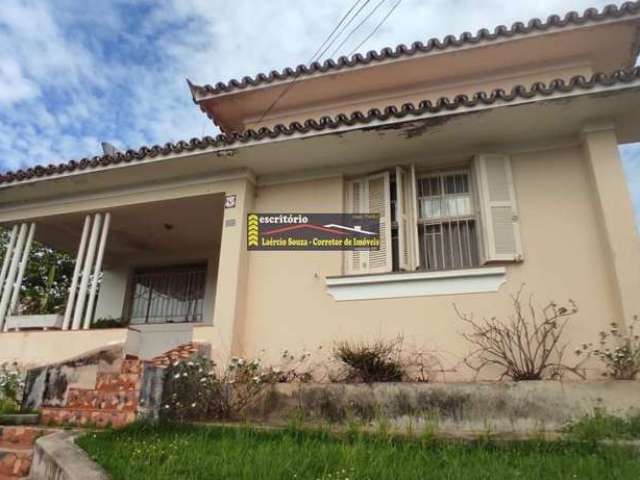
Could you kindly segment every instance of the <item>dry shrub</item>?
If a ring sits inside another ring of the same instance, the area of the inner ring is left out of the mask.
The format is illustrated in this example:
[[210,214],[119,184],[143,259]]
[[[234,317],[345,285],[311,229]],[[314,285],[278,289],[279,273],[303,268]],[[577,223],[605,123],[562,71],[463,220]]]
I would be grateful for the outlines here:
[[475,320],[472,315],[461,312],[454,304],[457,315],[470,327],[470,332],[462,335],[475,349],[465,358],[465,363],[478,373],[487,366],[493,365],[502,368],[501,380],[506,377],[514,381],[537,380],[562,376],[566,371],[570,371],[582,377],[578,365],[571,367],[563,363],[563,355],[568,345],[562,342],[563,333],[568,321],[578,312],[573,300],[569,300],[569,307],[560,306],[550,301],[545,307],[539,310],[533,305],[532,295],[526,305],[522,301],[523,286],[519,291],[511,297],[514,313],[505,320],[500,320],[494,317],[489,319]]
[[582,345],[582,348],[575,351],[576,355],[580,356],[583,355],[587,358],[593,356],[599,359],[606,366],[606,372],[603,373],[604,376],[620,380],[634,380],[640,372],[640,332],[637,330],[640,325],[640,319],[636,316],[631,323],[625,330],[621,330],[617,323],[611,323],[609,330],[599,332],[600,340],[597,347],[590,343]]
[[380,340],[369,343],[343,341],[337,343],[334,347],[334,357],[345,365],[344,376],[344,382],[362,382],[366,383],[379,382],[397,382],[403,379],[405,372],[400,360],[400,344],[399,340],[387,341]]
[[368,342],[342,341],[334,345],[333,354],[339,365],[338,372],[331,380],[339,382],[371,383],[376,382],[398,382],[402,381],[425,382],[432,381],[436,372],[443,372],[442,367],[436,354],[421,349],[405,347],[402,336],[391,340],[379,340]]

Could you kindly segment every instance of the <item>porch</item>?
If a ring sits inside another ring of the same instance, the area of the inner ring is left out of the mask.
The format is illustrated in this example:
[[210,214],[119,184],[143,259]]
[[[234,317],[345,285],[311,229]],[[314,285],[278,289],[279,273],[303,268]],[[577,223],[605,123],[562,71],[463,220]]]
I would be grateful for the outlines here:
[[[130,354],[152,356],[195,338],[194,327],[212,327],[214,323],[223,226],[225,214],[225,192],[137,203],[133,202],[107,209],[80,211],[35,217],[2,225],[9,230],[9,240],[0,271],[0,331],[4,347],[0,361],[33,357],[31,364],[41,362],[36,351],[48,352],[41,360],[64,359],[108,344],[123,343]],[[56,312],[24,311],[22,286],[31,249],[36,241],[74,256],[75,264],[65,305]],[[72,335],[71,331],[86,332],[82,335]],[[30,350],[33,355],[25,355],[25,350]]]

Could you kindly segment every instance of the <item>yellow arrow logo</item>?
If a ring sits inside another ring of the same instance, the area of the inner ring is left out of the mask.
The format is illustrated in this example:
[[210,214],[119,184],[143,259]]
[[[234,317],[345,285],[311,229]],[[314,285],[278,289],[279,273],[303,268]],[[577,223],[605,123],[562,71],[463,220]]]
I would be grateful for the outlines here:
[[259,244],[259,226],[258,215],[254,214],[249,214],[247,218],[247,243],[248,247],[257,247]]

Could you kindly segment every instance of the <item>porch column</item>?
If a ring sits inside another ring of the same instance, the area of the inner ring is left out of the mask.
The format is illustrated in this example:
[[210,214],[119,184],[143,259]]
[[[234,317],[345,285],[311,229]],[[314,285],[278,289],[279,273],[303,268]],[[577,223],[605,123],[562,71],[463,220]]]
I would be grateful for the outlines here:
[[63,330],[69,329],[74,306],[75,304],[78,282],[78,278],[83,265],[84,255],[91,222],[91,216],[88,214],[85,218],[82,232],[75,263],[71,284],[68,295],[66,308],[63,323]]
[[247,291],[248,259],[246,232],[247,215],[253,207],[254,197],[254,191],[253,184],[248,180],[242,180],[236,188],[227,190],[226,195],[236,195],[235,207],[231,208],[225,208],[224,213],[218,270],[218,279],[213,322],[217,335],[214,351],[224,357],[236,353],[241,353],[243,346],[243,333]]
[[0,284],[1,291],[0,300],[0,331],[6,331],[6,316],[11,313],[17,304],[22,279],[30,251],[31,244],[35,229],[35,223],[28,223],[24,222],[19,225],[14,226],[10,235],[10,239],[0,273],[0,277],[3,281]]
[[600,223],[603,227],[605,244],[609,254],[612,280],[619,302],[620,318],[612,319],[623,326],[632,319],[634,315],[640,315],[640,244],[636,228],[632,204],[620,157],[615,129],[612,124],[587,125],[583,130],[583,148],[595,194],[595,202]]
[[72,329],[89,328],[92,320],[104,253],[106,246],[107,237],[111,215],[107,213],[97,213],[85,217],[82,233],[79,246],[63,324],[63,329]]

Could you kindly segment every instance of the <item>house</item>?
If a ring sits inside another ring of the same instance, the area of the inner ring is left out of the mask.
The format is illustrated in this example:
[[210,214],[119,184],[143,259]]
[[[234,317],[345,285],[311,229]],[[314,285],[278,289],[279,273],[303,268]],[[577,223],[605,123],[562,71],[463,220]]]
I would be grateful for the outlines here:
[[[204,86],[189,84],[194,103],[223,131],[220,135],[5,173],[0,178],[0,222],[11,230],[10,248],[0,271],[0,359],[35,364],[58,361],[109,345],[125,343],[127,351],[145,358],[189,341],[209,343],[215,355],[253,355],[265,348],[266,360],[278,358],[282,349],[312,349],[338,340],[404,336],[405,341],[441,352],[451,365],[468,351],[453,304],[479,317],[506,316],[511,312],[508,296],[524,284],[537,302],[575,300],[581,313],[566,330],[571,345],[592,341],[612,320],[623,324],[640,312],[640,245],[617,145],[640,141],[640,68],[635,66],[640,36],[640,2],[524,23],[405,46]],[[311,214],[378,213],[380,248],[376,250],[248,250],[246,221],[251,213]],[[75,254],[78,260],[66,311],[58,317],[34,318],[16,315],[23,265],[33,239]],[[95,319],[126,318],[129,328],[92,329]]]

